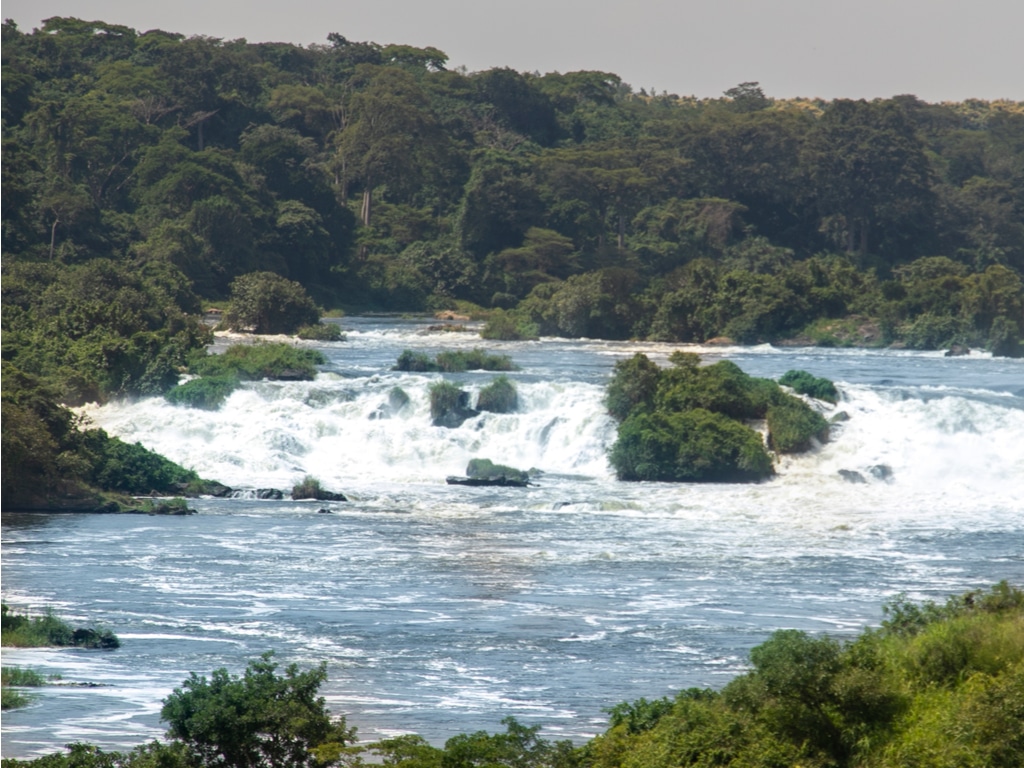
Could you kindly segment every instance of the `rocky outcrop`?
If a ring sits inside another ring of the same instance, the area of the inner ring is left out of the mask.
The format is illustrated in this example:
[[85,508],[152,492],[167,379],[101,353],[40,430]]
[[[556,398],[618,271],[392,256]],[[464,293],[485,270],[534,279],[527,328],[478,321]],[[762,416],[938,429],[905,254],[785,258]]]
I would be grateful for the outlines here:
[[478,416],[480,412],[469,407],[469,393],[458,389],[447,382],[441,382],[431,388],[431,406],[432,424],[439,427],[452,428],[459,428],[466,420]]

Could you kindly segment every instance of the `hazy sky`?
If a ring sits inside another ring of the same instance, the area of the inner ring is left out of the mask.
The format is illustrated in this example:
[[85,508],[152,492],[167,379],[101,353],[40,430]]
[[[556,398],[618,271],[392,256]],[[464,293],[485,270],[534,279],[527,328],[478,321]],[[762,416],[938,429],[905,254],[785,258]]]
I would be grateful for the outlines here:
[[615,72],[635,88],[714,97],[742,81],[759,81],[767,95],[869,98],[912,93],[928,101],[1007,98],[1024,99],[1024,0],[1012,0],[634,0],[630,3],[595,0],[264,0],[229,2],[218,0],[4,0],[1,13],[27,32],[55,14],[123,24],[143,31],[153,29],[252,41],[285,41],[303,44],[326,42],[327,32],[338,32],[351,40],[439,47],[449,55],[451,67],[463,65],[472,71],[498,66],[539,72],[591,69]]

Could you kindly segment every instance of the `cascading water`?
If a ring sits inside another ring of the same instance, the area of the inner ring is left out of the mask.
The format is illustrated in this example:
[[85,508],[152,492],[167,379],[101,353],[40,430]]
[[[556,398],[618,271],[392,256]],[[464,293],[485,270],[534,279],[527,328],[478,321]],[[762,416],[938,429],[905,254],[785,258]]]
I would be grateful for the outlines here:
[[[700,350],[708,360],[727,356],[753,375],[776,377],[794,367],[836,380],[843,400],[825,414],[848,413],[829,441],[809,454],[781,459],[774,480],[754,485],[629,484],[615,481],[605,457],[616,432],[601,403],[613,362],[641,350],[662,363],[674,346],[553,339],[485,346],[513,357],[521,409],[512,414],[481,414],[454,430],[430,426],[427,388],[442,376],[390,371],[403,348],[426,352],[485,345],[474,336],[425,333],[422,322],[348,319],[349,342],[322,346],[330,361],[315,382],[248,383],[215,412],[178,408],[157,398],[84,409],[97,425],[241,490],[235,499],[193,501],[200,514],[190,517],[3,515],[4,601],[33,611],[49,605],[72,620],[101,622],[122,636],[123,648],[111,653],[5,649],[4,660],[103,688],[41,688],[36,705],[4,716],[3,755],[37,755],[78,739],[117,749],[160,735],[159,701],[191,671],[241,670],[249,659],[270,648],[285,662],[328,662],[327,700],[369,739],[412,730],[438,744],[460,731],[497,730],[506,714],[544,727],[543,736],[580,739],[601,730],[605,708],[623,700],[668,695],[690,685],[720,686],[743,668],[748,650],[779,627],[846,634],[879,620],[881,602],[899,592],[935,599],[1002,579],[1024,584],[1024,363],[979,356],[944,360],[940,354],[858,350],[777,350],[770,347]],[[443,483],[475,457],[544,472],[531,488],[460,488]],[[294,502],[287,491],[307,474],[349,497],[348,503]],[[493,373],[445,375],[475,396]],[[383,419],[381,408],[396,385],[409,395],[409,405]],[[254,499],[256,488],[282,489],[282,500]]]

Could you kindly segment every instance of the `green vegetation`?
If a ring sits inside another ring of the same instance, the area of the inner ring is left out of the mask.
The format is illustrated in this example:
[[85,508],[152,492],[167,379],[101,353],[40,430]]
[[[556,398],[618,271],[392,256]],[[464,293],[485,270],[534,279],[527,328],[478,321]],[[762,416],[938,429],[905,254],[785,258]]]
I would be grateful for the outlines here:
[[12,612],[7,605],[2,604],[2,645],[16,647],[73,646],[78,647],[111,649],[120,647],[120,640],[109,630],[94,628],[75,628],[48,611],[45,615],[38,617],[30,617]]
[[[5,452],[48,472],[74,458],[22,395],[9,397],[9,377],[58,406],[168,393],[191,354],[211,341],[201,307],[230,301],[224,324],[261,333],[321,333],[317,303],[357,310],[421,311],[473,306],[491,314],[483,335],[504,340],[556,335],[700,342],[724,334],[741,343],[776,341],[940,348],[955,344],[1020,357],[1024,330],[1024,103],[1007,101],[929,104],[907,95],[876,101],[775,99],[747,82],[712,100],[636,91],[614,74],[596,71],[532,74],[502,68],[473,73],[449,70],[443,50],[352,41],[332,32],[322,45],[254,44],[54,16],[30,33],[4,22],[2,270],[3,391]],[[75,460],[60,470],[63,498],[94,506],[105,504],[77,480],[88,472]],[[175,401],[214,408],[227,384],[190,384]]]
[[798,393],[834,404],[838,403],[838,392],[833,382],[827,379],[816,377],[806,371],[798,370],[789,370],[779,380],[780,384],[791,388]]
[[308,325],[300,327],[296,334],[299,339],[311,341],[321,341],[336,342],[345,341],[346,337],[339,325],[332,323],[321,323],[313,325]]
[[221,354],[196,354],[189,361],[189,372],[201,376],[218,376],[233,375],[241,380],[252,381],[267,379],[313,380],[317,374],[316,366],[326,364],[326,359],[319,351],[298,347],[285,343],[233,344]]
[[303,328],[318,325],[320,320],[320,310],[299,283],[284,278],[272,272],[255,272],[237,277],[230,286],[230,303],[222,321],[227,328],[238,331],[250,331],[256,334],[292,334]]
[[83,429],[81,420],[57,402],[56,392],[36,378],[18,371],[4,361],[2,406],[3,422],[3,467],[2,500],[5,509],[122,509],[135,507],[128,495],[146,495],[154,492],[160,495],[200,494],[207,485],[195,472],[184,468],[136,444],[126,443],[97,429]]
[[270,653],[250,663],[242,676],[231,675],[224,669],[215,670],[209,680],[193,674],[165,700],[160,716],[169,724],[168,736],[181,744],[187,760],[197,765],[257,766],[262,765],[287,767],[336,765],[354,738],[355,730],[346,727],[344,719],[332,720],[322,698],[315,695],[326,678],[326,664],[302,673],[296,665],[289,665],[280,676]]
[[539,331],[537,325],[522,317],[518,317],[502,309],[497,309],[489,317],[480,333],[481,338],[489,340],[507,340],[511,341],[534,340],[539,337]]
[[326,359],[319,351],[295,347],[285,343],[262,343],[233,345],[221,354],[210,354],[202,350],[190,356],[188,370],[199,377],[178,385],[166,393],[167,400],[174,404],[210,410],[217,410],[242,381],[277,380],[313,380],[317,372],[316,366],[326,364]]
[[775,471],[761,435],[744,422],[765,418],[770,446],[778,453],[802,452],[812,447],[812,438],[827,440],[828,422],[801,400],[783,392],[775,382],[748,376],[732,363],[724,360],[702,368],[695,354],[675,352],[669,359],[672,367],[662,370],[642,354],[617,363],[606,393],[606,405],[610,414],[619,422],[618,437],[610,452],[610,461],[620,480],[648,480],[698,482],[749,482],[764,479]]
[[466,409],[468,405],[468,394],[452,383],[442,380],[431,384],[429,388],[430,409],[431,419],[435,426],[441,426],[448,415]]
[[470,478],[482,478],[486,479],[503,478],[520,482],[528,482],[530,478],[528,472],[504,465],[494,463],[489,459],[474,458],[467,463],[466,476]]
[[503,375],[494,379],[491,383],[480,390],[476,406],[477,410],[499,413],[510,413],[516,411],[518,407],[518,395],[515,384]]
[[240,384],[239,378],[231,374],[205,376],[187,381],[177,386],[166,393],[165,398],[172,404],[208,410],[217,410]]
[[20,691],[11,689],[17,687],[38,687],[46,684],[47,679],[33,670],[16,667],[2,667],[2,681],[0,681],[0,707],[4,710],[21,708],[27,706],[31,701],[31,697]]
[[294,500],[304,500],[309,499],[327,501],[347,501],[347,499],[343,494],[331,492],[323,488],[319,480],[313,476],[307,475],[301,482],[293,486],[291,497]]
[[38,687],[46,684],[47,679],[40,674],[31,669],[16,667],[3,667],[0,673],[0,682],[5,686],[28,687]]
[[458,350],[439,352],[432,361],[427,354],[403,350],[392,370],[415,372],[439,372],[456,373],[474,370],[497,371],[511,371],[517,369],[507,355],[492,355],[479,348],[467,352]]
[[[613,719],[610,730],[584,747],[584,764],[592,768],[667,768],[680,765],[819,766],[1007,766],[1017,765],[1024,746],[1024,721],[1019,717],[1024,680],[1024,593],[1003,583],[987,592],[977,591],[950,600],[946,605],[913,605],[899,598],[885,607],[888,617],[881,627],[846,643],[793,630],[781,630],[751,652],[752,671],[731,681],[722,691],[682,691],[667,708],[663,702],[647,717]],[[652,707],[638,704],[623,711],[649,713]]]

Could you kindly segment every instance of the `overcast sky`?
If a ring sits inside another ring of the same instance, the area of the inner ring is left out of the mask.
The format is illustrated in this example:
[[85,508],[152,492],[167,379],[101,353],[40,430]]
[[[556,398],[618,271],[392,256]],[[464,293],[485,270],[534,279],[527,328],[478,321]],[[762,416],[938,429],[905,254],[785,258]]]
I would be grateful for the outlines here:
[[142,31],[153,29],[259,42],[325,43],[328,32],[338,32],[351,40],[439,47],[449,55],[449,67],[464,66],[472,71],[505,65],[521,71],[601,70],[616,73],[632,86],[683,95],[714,96],[743,81],[759,81],[766,94],[775,97],[872,98],[911,93],[929,101],[1010,98],[1024,101],[1024,0],[652,0],[634,0],[630,3],[593,0],[261,0],[249,1],[200,0],[4,0],[1,13],[28,32],[50,16],[70,16],[126,25]]

